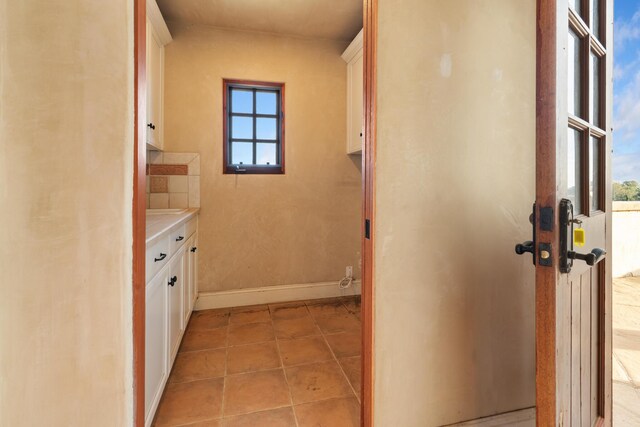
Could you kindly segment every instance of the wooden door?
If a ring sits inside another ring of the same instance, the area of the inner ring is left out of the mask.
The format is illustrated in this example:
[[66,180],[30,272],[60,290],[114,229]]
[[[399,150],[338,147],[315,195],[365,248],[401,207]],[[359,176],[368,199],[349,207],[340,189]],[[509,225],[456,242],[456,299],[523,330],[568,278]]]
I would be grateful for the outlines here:
[[[578,426],[611,425],[611,256],[611,234],[611,205],[610,156],[612,144],[611,133],[612,29],[613,17],[612,0],[538,0],[537,27],[537,81],[536,190],[534,255],[536,259],[536,386],[537,426]],[[573,244],[577,236],[571,230],[582,227],[587,241],[582,247]]]

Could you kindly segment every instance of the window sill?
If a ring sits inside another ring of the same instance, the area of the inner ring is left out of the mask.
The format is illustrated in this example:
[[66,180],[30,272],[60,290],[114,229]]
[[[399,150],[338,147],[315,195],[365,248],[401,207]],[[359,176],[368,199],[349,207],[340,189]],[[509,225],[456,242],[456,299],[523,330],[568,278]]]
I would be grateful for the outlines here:
[[241,175],[262,174],[282,175],[285,174],[283,166],[254,166],[244,165],[240,167],[236,167],[235,165],[226,165],[223,171],[223,174]]

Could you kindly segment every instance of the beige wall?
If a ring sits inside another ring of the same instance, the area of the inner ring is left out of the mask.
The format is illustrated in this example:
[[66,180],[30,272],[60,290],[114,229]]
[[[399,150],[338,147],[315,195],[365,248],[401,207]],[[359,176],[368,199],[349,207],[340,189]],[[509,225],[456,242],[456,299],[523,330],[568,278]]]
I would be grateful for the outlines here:
[[31,0],[0,0],[0,207],[0,296],[0,426],[126,426],[132,423],[131,276],[132,140],[132,14],[133,0],[51,2]]
[[376,227],[375,410],[376,426],[436,426],[534,406],[534,272],[530,256],[515,256],[514,244],[532,238],[528,218],[534,198],[535,82],[535,1],[503,0],[383,0],[379,2],[378,69],[378,136],[376,174]]
[[640,202],[613,202],[612,225],[612,271],[613,277],[634,276],[640,276],[640,239],[637,238],[640,234]]
[[[200,290],[205,292],[250,287],[340,280],[347,265],[354,266],[354,272],[359,275],[361,184],[359,156],[346,156],[346,65],[340,57],[347,42],[318,41],[169,23],[174,40],[165,49],[165,151],[199,152],[201,156],[201,209],[199,227],[200,268],[199,281]],[[222,82],[223,78],[285,82],[286,146],[286,175],[222,175]]]

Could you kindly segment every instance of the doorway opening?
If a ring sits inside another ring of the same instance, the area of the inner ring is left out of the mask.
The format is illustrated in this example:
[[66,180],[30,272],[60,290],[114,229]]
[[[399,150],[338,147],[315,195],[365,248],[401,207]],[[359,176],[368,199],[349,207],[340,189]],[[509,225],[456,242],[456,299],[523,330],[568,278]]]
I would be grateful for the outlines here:
[[612,222],[613,270],[613,347],[612,353],[613,377],[613,414],[614,426],[640,425],[640,316],[640,122],[640,31],[640,5],[635,2],[619,2],[614,2],[614,34],[615,38],[614,61],[614,147],[612,164],[613,196]]
[[164,0],[136,1],[136,134],[137,146],[134,238],[134,345],[136,425],[180,425],[196,422],[263,423],[271,419],[295,425],[358,425],[371,423],[372,311],[371,280],[374,82],[375,2],[349,1],[315,7],[253,3],[249,6]]

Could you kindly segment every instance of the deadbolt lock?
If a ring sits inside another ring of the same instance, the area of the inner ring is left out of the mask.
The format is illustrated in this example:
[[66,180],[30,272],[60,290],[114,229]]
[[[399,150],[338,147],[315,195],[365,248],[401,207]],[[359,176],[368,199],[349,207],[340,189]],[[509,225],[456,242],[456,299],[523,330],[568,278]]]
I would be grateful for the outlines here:
[[542,242],[538,244],[538,264],[542,266],[546,266],[550,267],[553,265],[552,254],[552,244]]

